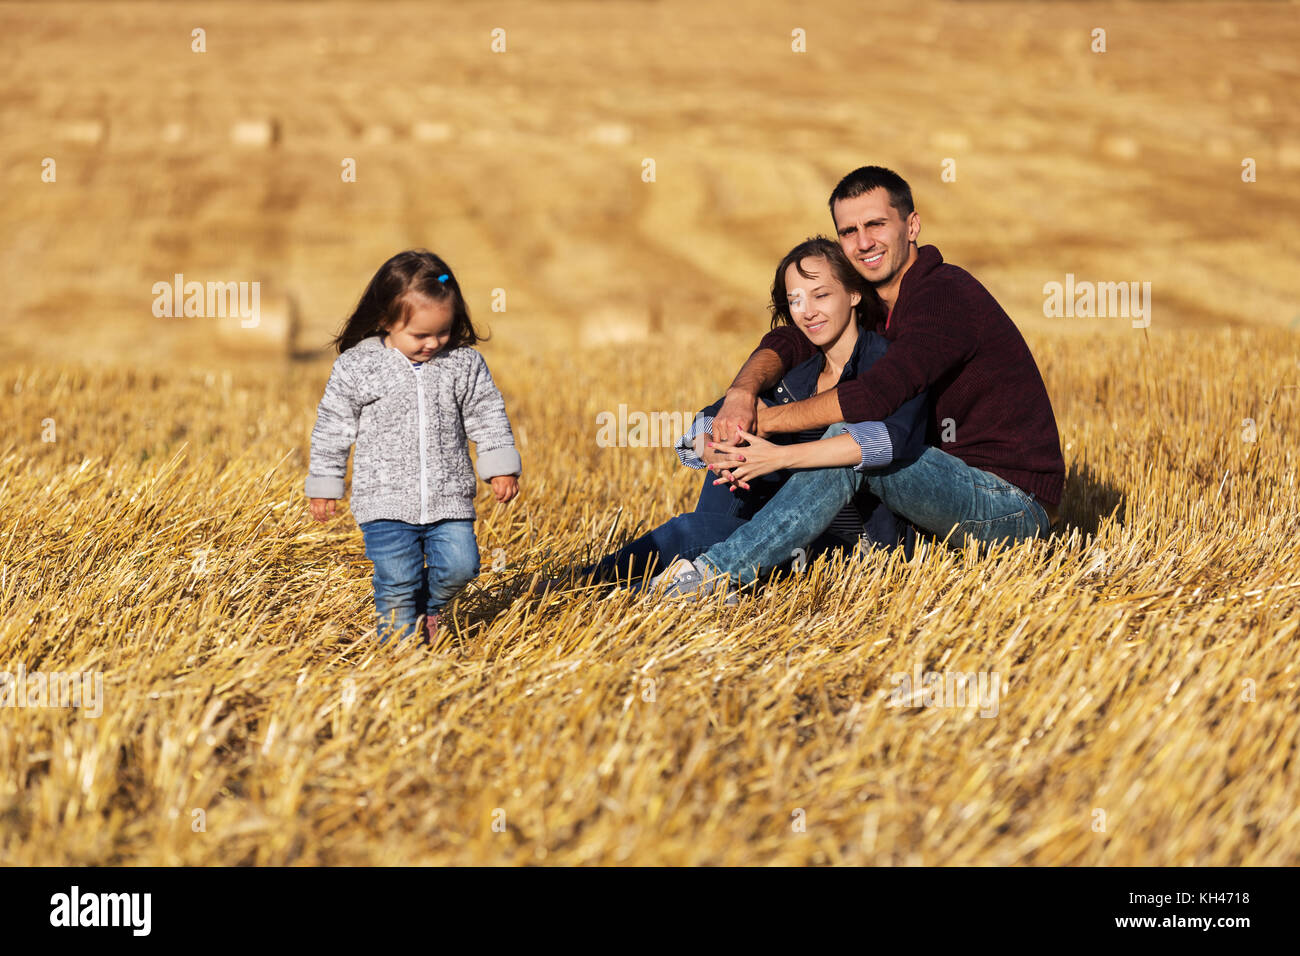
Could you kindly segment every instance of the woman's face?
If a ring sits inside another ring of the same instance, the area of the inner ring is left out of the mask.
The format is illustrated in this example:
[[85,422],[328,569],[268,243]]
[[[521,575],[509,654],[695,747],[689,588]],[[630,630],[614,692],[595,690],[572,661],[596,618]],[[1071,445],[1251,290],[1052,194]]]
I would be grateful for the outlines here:
[[854,307],[861,301],[860,293],[847,291],[835,275],[829,262],[823,257],[805,257],[797,266],[793,262],[787,267],[785,282],[790,310],[794,323],[815,346],[824,349],[834,344],[854,320]]

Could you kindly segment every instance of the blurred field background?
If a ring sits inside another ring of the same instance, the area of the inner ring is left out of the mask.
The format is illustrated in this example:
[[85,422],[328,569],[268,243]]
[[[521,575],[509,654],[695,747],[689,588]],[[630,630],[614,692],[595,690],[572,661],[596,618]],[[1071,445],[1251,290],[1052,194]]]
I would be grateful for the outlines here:
[[[104,672],[104,714],[0,708],[0,863],[353,864],[449,863],[1294,864],[1299,860],[1300,495],[1296,485],[1300,360],[1298,25],[1295,4],[934,3],[929,5],[608,3],[477,4],[115,3],[0,5],[4,300],[0,307],[0,670]],[[537,607],[509,597],[520,569],[581,558],[692,506],[697,486],[669,449],[598,447],[596,417],[603,410],[690,411],[715,398],[761,334],[772,267],[795,241],[830,228],[825,198],[842,173],[874,161],[911,180],[927,241],[982,280],[1027,334],[1054,401],[1069,473],[1059,537],[995,556],[943,552],[816,564],[734,609],[648,608],[582,593]],[[490,340],[482,349],[505,395],[525,462],[521,499],[505,509],[479,498],[483,572],[436,648],[377,649],[372,642],[370,567],[351,516],[315,525],[301,496],[310,429],[331,358],[323,347],[382,260],[408,246],[427,246],[451,261]],[[152,315],[152,285],[185,279],[262,282],[262,325]],[[915,671],[997,671],[1005,684],[995,718],[947,707],[891,708],[892,676]],[[1152,282],[1152,322],[1043,317],[1043,283],[1078,280]],[[342,159],[356,159],[356,183],[340,181]],[[192,29],[204,28],[207,53],[191,53]],[[1093,29],[1106,29],[1107,53],[1091,52]]]

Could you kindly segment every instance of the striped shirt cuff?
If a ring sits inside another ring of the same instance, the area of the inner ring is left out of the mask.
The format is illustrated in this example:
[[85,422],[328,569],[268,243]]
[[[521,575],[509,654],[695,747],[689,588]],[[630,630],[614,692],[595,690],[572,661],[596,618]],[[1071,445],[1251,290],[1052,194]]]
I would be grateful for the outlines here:
[[878,421],[869,421],[856,423],[846,423],[845,430],[847,434],[851,435],[861,448],[861,461],[853,470],[860,472],[870,469],[881,468],[891,463],[893,459],[892,443],[888,431],[883,423]]
[[697,455],[694,448],[693,439],[699,435],[712,432],[714,417],[710,416],[696,416],[689,429],[681,437],[675,445],[675,449],[683,465],[690,468],[699,469],[706,467],[706,463]]

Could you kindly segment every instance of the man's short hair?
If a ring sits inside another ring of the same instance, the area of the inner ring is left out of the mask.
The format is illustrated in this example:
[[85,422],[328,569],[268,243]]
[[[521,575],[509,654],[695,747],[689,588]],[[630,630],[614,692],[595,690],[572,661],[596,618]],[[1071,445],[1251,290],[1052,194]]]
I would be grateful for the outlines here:
[[912,195],[909,185],[903,178],[891,170],[878,166],[863,166],[854,170],[842,178],[831,194],[828,204],[833,217],[835,203],[840,200],[852,199],[878,188],[884,188],[889,195],[890,203],[898,212],[901,218],[906,220],[914,210]]

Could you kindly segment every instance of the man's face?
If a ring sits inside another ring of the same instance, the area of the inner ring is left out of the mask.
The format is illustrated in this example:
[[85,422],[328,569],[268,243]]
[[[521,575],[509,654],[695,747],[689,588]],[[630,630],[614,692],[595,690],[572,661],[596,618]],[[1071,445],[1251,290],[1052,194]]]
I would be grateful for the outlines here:
[[918,215],[914,210],[905,220],[891,204],[885,188],[876,188],[857,197],[835,201],[833,218],[841,247],[863,277],[877,287],[889,284],[908,262],[912,243],[919,233],[920,224]]

